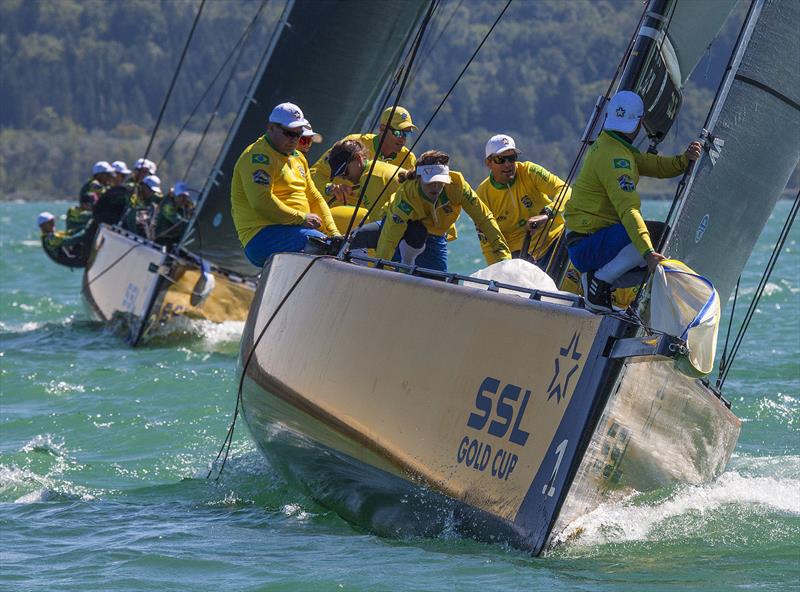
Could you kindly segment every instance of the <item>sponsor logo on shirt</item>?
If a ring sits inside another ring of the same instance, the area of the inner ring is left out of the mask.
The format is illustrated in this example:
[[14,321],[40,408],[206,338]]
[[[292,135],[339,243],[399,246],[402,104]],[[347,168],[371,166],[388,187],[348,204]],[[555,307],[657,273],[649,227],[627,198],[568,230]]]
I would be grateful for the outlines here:
[[630,162],[629,160],[622,158],[613,158],[613,165],[615,169],[631,169]]
[[397,224],[402,224],[403,222],[402,218],[395,214],[392,214],[391,218],[394,223]]
[[299,175],[303,178],[307,177],[306,176],[305,170],[302,164],[298,164],[297,170]]
[[631,192],[635,191],[635,184],[632,179],[629,175],[624,174],[617,178],[619,186],[623,191],[627,192]]
[[252,173],[252,179],[254,183],[267,186],[271,183],[271,177],[265,170],[258,169]]
[[268,156],[264,154],[259,153],[257,154],[253,154],[251,158],[251,164],[263,164],[268,165],[270,161]]
[[527,208],[531,208],[533,204],[532,200],[526,195],[521,198],[521,201],[523,205]]

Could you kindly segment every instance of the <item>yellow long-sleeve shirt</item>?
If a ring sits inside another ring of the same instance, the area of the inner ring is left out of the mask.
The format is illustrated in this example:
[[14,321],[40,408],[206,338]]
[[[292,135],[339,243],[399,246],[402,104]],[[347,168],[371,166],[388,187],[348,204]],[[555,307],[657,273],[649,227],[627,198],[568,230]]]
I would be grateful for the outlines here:
[[[541,258],[560,235],[563,229],[564,221],[561,214],[571,194],[569,187],[557,207],[555,202],[565,185],[564,181],[544,168],[532,162],[516,162],[516,175],[510,184],[498,184],[490,175],[478,187],[476,193],[492,212],[507,244],[512,252],[520,250],[527,231],[527,219],[540,214],[545,207],[552,209],[556,215],[551,224],[541,226],[532,236],[530,244],[535,250],[532,254],[535,260]],[[487,261],[494,264],[491,247],[482,231],[478,228],[481,248]],[[541,235],[547,230],[546,237]]]
[[451,184],[446,185],[436,200],[432,200],[423,192],[419,182],[415,180],[403,183],[388,206],[385,220],[376,251],[377,258],[391,259],[406,230],[409,221],[421,221],[430,234],[438,236],[445,236],[454,224],[463,208],[485,235],[495,261],[510,259],[511,254],[491,211],[479,198],[459,172],[450,171]]
[[[311,168],[311,173],[314,184],[321,193],[325,194],[327,185],[331,182],[330,177],[331,171],[327,158],[330,152],[330,147]],[[376,158],[381,162],[385,162],[412,171],[416,165],[416,158],[405,145],[397,153],[386,155],[381,154]],[[369,160],[374,160],[378,151],[378,144],[381,135],[370,133],[368,134],[350,134],[340,141],[351,140],[356,140],[364,146]]]
[[[373,163],[366,160],[364,170],[357,185],[344,205],[355,206],[357,202],[362,189],[367,186],[361,206],[367,209],[372,209],[366,221],[371,222],[382,219],[385,213],[386,205],[400,186],[396,172],[398,167],[390,163],[379,161],[374,162],[374,168],[371,175],[369,174]],[[354,186],[350,181],[341,177],[335,177],[334,182],[340,184]],[[328,197],[329,206],[341,205],[332,197]],[[377,200],[377,205],[373,206]]]
[[638,251],[643,255],[653,251],[653,245],[640,211],[641,201],[636,189],[640,176],[667,178],[682,174],[689,163],[685,154],[667,157],[642,153],[615,132],[604,130],[590,148],[572,190],[572,196],[565,209],[564,218],[568,230],[584,234],[591,234],[603,228],[621,222]]
[[307,213],[317,213],[322,219],[322,231],[330,235],[339,234],[327,203],[311,181],[307,160],[301,153],[296,151],[291,154],[281,153],[270,144],[265,135],[243,150],[234,168],[231,186],[231,199],[232,215],[241,244],[245,246],[264,227],[277,224],[290,225],[303,225]]

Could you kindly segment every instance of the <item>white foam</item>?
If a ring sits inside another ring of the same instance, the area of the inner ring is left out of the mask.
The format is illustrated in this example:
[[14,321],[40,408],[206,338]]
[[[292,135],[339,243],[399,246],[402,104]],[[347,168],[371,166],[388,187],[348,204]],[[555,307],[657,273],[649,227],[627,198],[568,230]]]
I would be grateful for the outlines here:
[[[752,506],[800,516],[800,479],[787,479],[771,477],[749,477],[734,471],[724,473],[716,482],[699,486],[683,486],[667,499],[651,503],[637,503],[638,494],[631,495],[616,503],[605,504],[569,524],[556,538],[556,544],[569,541],[571,545],[592,545],[670,538],[681,538],[688,534],[682,529],[670,529],[666,532],[658,527],[671,519],[687,514],[707,514],[727,505]],[[699,529],[703,527],[700,519],[691,522]]]

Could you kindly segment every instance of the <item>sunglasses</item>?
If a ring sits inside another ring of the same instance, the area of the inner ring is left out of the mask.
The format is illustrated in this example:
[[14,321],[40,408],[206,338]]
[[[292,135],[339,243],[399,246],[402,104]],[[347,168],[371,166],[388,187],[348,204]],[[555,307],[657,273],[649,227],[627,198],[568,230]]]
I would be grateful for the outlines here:
[[312,136],[301,136],[300,140],[298,141],[302,144],[308,144],[312,143]]
[[400,130],[392,128],[390,128],[391,133],[396,137],[399,138],[403,137],[402,138],[406,139],[410,137],[414,132],[411,130]]
[[299,139],[302,135],[302,130],[298,132],[294,132],[281,126],[277,126],[281,131],[286,138]]
[[491,157],[491,161],[497,165],[501,165],[507,162],[514,163],[518,161],[518,155],[515,153],[510,155],[504,156],[495,156]]

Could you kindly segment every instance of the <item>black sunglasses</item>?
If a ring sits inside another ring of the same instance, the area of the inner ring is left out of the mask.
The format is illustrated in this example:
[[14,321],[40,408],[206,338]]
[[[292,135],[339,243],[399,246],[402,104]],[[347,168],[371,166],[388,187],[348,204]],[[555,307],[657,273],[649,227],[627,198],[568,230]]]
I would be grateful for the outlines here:
[[518,161],[518,155],[515,153],[510,155],[504,156],[494,155],[496,156],[491,157],[492,162],[498,165],[501,165],[507,162],[514,163]]
[[281,126],[277,126],[281,131],[286,138],[299,139],[302,135],[302,130],[298,132],[294,132],[288,129]]

